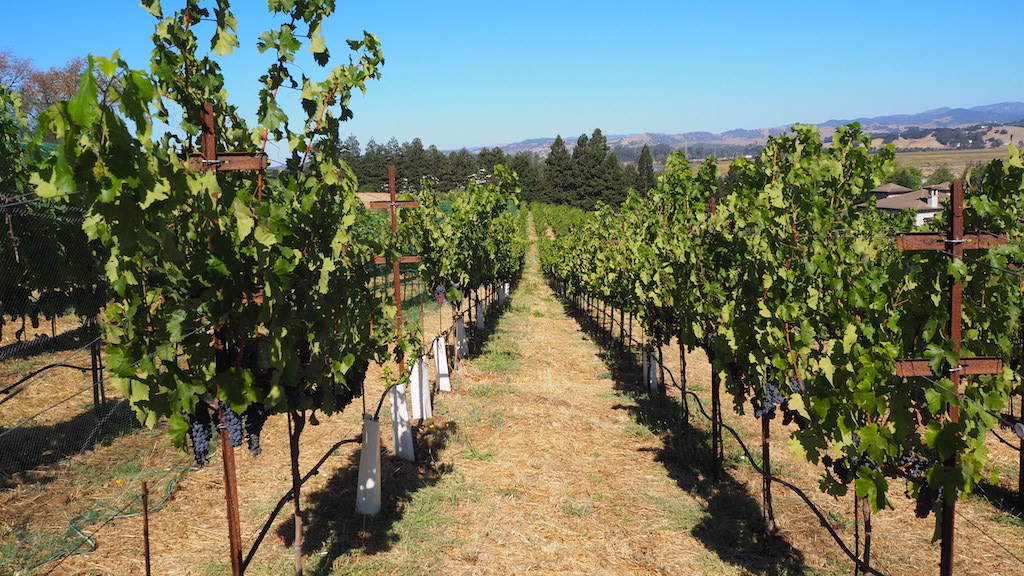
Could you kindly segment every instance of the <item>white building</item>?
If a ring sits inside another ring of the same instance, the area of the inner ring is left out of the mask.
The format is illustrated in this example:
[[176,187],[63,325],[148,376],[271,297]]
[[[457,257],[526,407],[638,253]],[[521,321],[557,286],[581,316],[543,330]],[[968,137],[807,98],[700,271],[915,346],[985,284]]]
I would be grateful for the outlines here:
[[887,193],[883,191],[883,187],[872,191],[876,196],[876,208],[888,213],[897,213],[903,210],[913,210],[915,214],[914,222],[917,227],[932,219],[942,210],[942,203],[949,198],[950,183],[946,182],[936,185],[928,186],[921,190],[904,192]]

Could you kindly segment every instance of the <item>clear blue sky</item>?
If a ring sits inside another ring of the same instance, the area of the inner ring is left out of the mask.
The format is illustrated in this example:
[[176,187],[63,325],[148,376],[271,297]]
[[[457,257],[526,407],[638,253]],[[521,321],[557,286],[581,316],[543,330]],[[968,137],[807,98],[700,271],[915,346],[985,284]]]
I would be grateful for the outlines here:
[[[942,106],[965,107],[1024,99],[1020,59],[1024,42],[1024,4],[1014,1],[789,1],[561,2],[554,0],[420,2],[338,0],[338,10],[326,30],[335,57],[345,52],[344,39],[358,37],[363,28],[380,36],[386,59],[382,79],[352,101],[356,119],[344,126],[343,135],[355,134],[361,142],[419,138],[442,149],[497,145],[559,134],[568,139],[600,127],[606,135],[649,132],[719,131],[898,113],[913,113]],[[45,69],[86,53],[107,55],[117,48],[135,68],[147,67],[153,19],[133,0],[4,2],[1,46]],[[235,0],[242,49],[223,60],[233,101],[244,109],[254,110],[258,78],[268,60],[255,53],[255,37],[270,23],[261,0]],[[176,0],[162,0],[167,13],[179,7]],[[307,61],[302,67],[313,76],[317,67]]]

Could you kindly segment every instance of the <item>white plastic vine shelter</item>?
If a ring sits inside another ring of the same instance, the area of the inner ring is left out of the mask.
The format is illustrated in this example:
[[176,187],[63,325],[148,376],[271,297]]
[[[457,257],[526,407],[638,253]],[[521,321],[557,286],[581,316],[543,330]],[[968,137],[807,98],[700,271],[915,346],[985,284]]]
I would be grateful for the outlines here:
[[438,389],[442,391],[451,392],[451,383],[448,365],[447,352],[444,338],[438,337],[433,340],[433,352],[434,354]]
[[392,387],[389,391],[389,399],[393,428],[393,446],[396,455],[406,461],[415,462],[415,457],[409,415],[406,399],[406,388],[404,384]]
[[380,468],[380,423],[369,414],[364,414],[364,420],[356,502],[356,513],[366,515],[377,515],[381,509]]

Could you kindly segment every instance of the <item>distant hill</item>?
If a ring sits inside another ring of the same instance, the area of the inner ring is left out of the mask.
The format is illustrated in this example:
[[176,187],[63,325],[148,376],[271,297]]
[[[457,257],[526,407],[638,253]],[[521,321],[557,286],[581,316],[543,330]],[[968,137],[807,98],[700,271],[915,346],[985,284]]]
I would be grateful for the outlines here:
[[[908,127],[931,129],[966,128],[984,126],[985,139],[994,138],[1004,142],[1024,138],[1024,128],[1011,129],[1016,125],[1024,124],[1024,102],[1004,102],[969,108],[939,108],[918,113],[826,121],[818,124],[821,134],[828,139],[836,126],[856,121],[861,123],[865,131],[877,137],[876,143],[893,142],[899,148],[947,148],[929,132],[918,138],[898,137]],[[610,148],[638,149],[645,145],[651,146],[666,145],[676,149],[700,144],[705,145],[739,147],[764,144],[768,137],[786,131],[788,125],[752,129],[736,129],[718,134],[707,132],[691,132],[679,134],[644,133],[621,135],[606,135]],[[496,145],[508,154],[526,152],[546,156],[555,138],[535,138],[514,143]],[[567,147],[571,150],[575,144],[576,135],[562,135]]]
[[830,120],[820,125],[832,127],[856,121],[865,126],[887,127],[891,128],[913,126],[927,128],[964,126],[978,124],[1009,124],[1024,119],[1024,102],[1008,102],[974,107],[969,109],[957,108],[939,108],[915,114],[906,114],[847,120]]

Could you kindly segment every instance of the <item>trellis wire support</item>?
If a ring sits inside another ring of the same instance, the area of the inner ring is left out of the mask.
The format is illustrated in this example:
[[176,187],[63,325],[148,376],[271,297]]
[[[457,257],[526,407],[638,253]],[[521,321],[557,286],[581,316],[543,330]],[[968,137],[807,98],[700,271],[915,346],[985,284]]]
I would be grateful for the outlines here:
[[[964,233],[963,204],[963,182],[952,182],[950,204],[950,227],[945,237],[937,233],[908,233],[897,236],[897,247],[904,251],[934,250],[947,254],[955,260],[962,260],[966,249],[984,249],[1007,243],[1006,239],[982,232]],[[954,555],[956,494],[944,494],[941,522],[940,576],[952,576]],[[961,375],[997,374],[1002,370],[1002,360],[992,357],[961,357],[959,366],[948,368],[948,377],[956,394],[960,394]],[[959,351],[962,343],[962,282],[950,274],[949,311],[949,339],[953,344],[955,350]],[[905,378],[917,376],[930,376],[932,372],[926,359],[901,359],[896,362],[895,375]],[[952,405],[948,407],[950,420],[955,423],[959,421],[959,406]],[[957,457],[955,453],[945,464],[951,466],[956,466]]]
[[[216,119],[213,102],[204,102],[200,111],[201,134],[200,139],[201,152],[188,155],[186,166],[192,171],[222,171],[265,170],[268,166],[268,158],[265,153],[227,152],[218,153],[216,146]],[[233,450],[230,445],[226,428],[222,424],[220,431],[222,446],[230,549],[232,576],[242,576],[242,567],[240,526],[236,471]],[[214,345],[216,349],[218,373],[228,370],[232,364],[228,357],[230,346],[222,339],[223,329],[216,329],[214,333]],[[223,406],[218,406],[218,420],[223,424]]]
[[[400,403],[393,395],[392,404],[392,414],[393,436],[395,443],[394,449],[397,455],[408,461],[415,461],[408,411],[404,401],[405,386],[395,388],[394,394],[401,393],[403,397]],[[397,209],[402,208],[416,208],[420,203],[413,201],[398,201],[395,174],[395,165],[388,167],[389,183],[389,201],[371,201],[370,209],[389,211],[392,235],[396,240],[398,235],[398,224]],[[402,292],[400,264],[405,263],[413,263],[422,261],[421,255],[402,255],[397,260],[391,260],[396,308],[396,333],[400,334],[403,323]],[[399,362],[399,374],[404,375],[406,371],[405,361],[403,357]],[[383,264],[388,260],[383,256],[377,256],[374,263]],[[412,382],[413,402],[417,402],[416,393],[416,383]],[[428,386],[424,381],[421,385]]]

